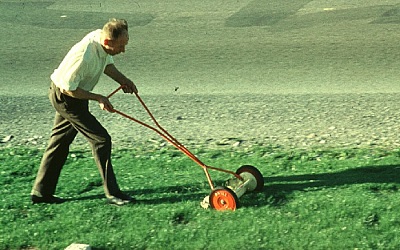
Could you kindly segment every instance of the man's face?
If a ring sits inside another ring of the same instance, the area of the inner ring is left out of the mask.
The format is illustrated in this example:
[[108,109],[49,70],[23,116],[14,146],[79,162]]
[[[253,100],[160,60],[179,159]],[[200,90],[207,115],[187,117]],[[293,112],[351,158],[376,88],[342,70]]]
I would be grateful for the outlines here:
[[118,39],[114,40],[105,40],[105,52],[113,56],[114,55],[116,55],[125,52],[125,46],[128,44],[129,38],[128,34],[122,34]]

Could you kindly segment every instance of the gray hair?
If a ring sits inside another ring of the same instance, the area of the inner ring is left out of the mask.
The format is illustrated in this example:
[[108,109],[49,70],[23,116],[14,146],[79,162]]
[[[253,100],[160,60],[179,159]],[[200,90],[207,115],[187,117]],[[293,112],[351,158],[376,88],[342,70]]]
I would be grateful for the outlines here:
[[104,25],[102,30],[104,34],[105,35],[112,40],[116,40],[117,39],[122,35],[127,34],[128,30],[128,24],[126,20],[124,19],[120,19],[112,18]]

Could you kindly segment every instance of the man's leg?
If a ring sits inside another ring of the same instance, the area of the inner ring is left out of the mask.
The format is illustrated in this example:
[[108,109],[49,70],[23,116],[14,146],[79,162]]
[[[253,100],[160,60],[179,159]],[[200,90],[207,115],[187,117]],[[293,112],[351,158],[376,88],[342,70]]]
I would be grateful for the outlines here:
[[[132,201],[132,198],[126,195],[122,194],[118,185],[116,179],[111,162],[111,138],[106,130],[89,111],[87,100],[80,100],[62,94],[59,89],[53,84],[51,84],[50,99],[52,104],[62,118],[67,123],[74,128],[73,138],[66,137],[64,141],[60,141],[60,144],[55,143],[62,148],[64,153],[58,173],[61,171],[62,166],[65,162],[68,152],[69,146],[78,131],[84,135],[91,145],[93,155],[103,180],[105,193],[108,198],[118,197],[122,199],[124,204],[125,204],[127,200]],[[115,204],[123,205],[117,200],[111,202]]]
[[104,190],[107,197],[119,195],[121,192],[117,182],[111,161],[111,156],[112,146],[111,137],[103,126],[99,123],[95,117],[89,113],[83,117],[85,118],[74,122],[74,126],[79,132],[83,134],[90,144],[92,151],[93,156],[100,173],[103,180],[104,186]]
[[75,129],[77,131],[84,135],[90,144],[93,156],[104,183],[104,190],[107,197],[120,195],[121,192],[116,179],[111,162],[111,146],[112,148],[111,137],[107,131],[93,115],[89,111],[87,101],[78,100],[64,95],[65,104],[67,102],[68,110],[64,111],[61,109],[58,110],[62,116],[66,117],[71,124]]
[[126,194],[122,193],[118,185],[111,161],[111,153],[112,145],[110,136],[106,130],[88,110],[85,115],[81,115],[80,118],[75,118],[73,125],[78,131],[84,135],[91,145],[93,156],[103,180],[104,191],[109,203],[116,205],[124,205],[130,203],[135,202],[135,199]]
[[54,195],[56,188],[60,173],[69,153],[69,147],[76,136],[77,132],[71,124],[71,123],[56,112],[54,123],[48,146],[43,156],[31,194],[40,197],[48,197]]

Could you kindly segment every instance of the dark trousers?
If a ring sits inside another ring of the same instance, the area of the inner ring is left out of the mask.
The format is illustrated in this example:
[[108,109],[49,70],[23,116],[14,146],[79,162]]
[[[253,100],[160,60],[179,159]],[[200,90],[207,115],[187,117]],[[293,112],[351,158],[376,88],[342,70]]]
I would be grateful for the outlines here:
[[91,147],[93,156],[102,177],[106,196],[117,195],[121,192],[117,183],[111,162],[111,138],[107,131],[89,111],[88,100],[82,100],[70,97],[61,93],[61,92],[52,82],[49,92],[49,99],[56,111],[54,122],[49,143],[44,153],[32,191],[33,195],[43,196],[54,195],[57,183],[63,166],[69,153],[69,147],[79,131],[87,140]]

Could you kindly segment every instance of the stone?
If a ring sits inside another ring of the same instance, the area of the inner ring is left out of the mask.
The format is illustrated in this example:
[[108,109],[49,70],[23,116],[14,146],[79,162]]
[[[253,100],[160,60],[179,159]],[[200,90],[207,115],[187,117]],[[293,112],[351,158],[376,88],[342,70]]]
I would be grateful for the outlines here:
[[92,249],[90,245],[84,244],[83,244],[74,243],[70,245],[66,248],[64,249],[67,250],[90,250]]
[[1,142],[4,143],[11,141],[14,137],[13,135],[7,135],[9,136],[5,136],[2,140]]

